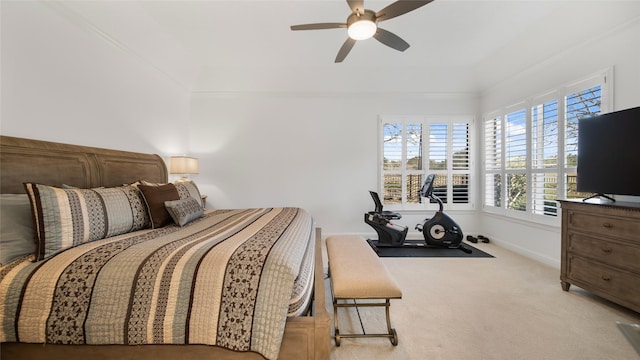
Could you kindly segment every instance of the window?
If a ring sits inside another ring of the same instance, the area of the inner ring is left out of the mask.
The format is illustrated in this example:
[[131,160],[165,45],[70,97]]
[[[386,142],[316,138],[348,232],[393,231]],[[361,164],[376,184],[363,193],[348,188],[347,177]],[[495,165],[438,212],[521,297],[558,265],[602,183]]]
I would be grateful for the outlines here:
[[562,198],[582,198],[589,195],[576,193],[578,126],[580,119],[596,115],[604,111],[610,101],[609,97],[611,85],[607,80],[611,78],[611,68],[591,77],[512,106],[487,115],[483,125],[484,176],[483,201],[484,209],[513,216],[539,220],[542,217],[557,218],[558,212],[557,199]]
[[505,148],[506,186],[506,195],[505,199],[507,208],[512,210],[525,211],[526,207],[527,184],[526,177],[527,150],[526,109],[519,109],[505,115],[505,140],[504,144]]
[[471,199],[471,184],[472,164],[470,150],[470,144],[473,116],[455,117],[399,117],[385,116],[380,118],[381,146],[381,196],[385,205],[395,210],[421,210],[428,206],[419,193],[426,174],[436,174],[434,182],[434,192],[449,209],[471,209],[473,205]]
[[484,181],[485,185],[485,192],[484,201],[485,205],[498,208],[502,208],[502,119],[501,115],[486,120],[484,130],[484,140],[485,146],[484,150],[485,158],[485,177]]
[[564,195],[569,198],[583,198],[591,194],[578,193],[576,190],[577,166],[578,140],[578,124],[580,119],[596,115],[602,112],[602,85],[596,85],[588,88],[572,92],[565,96],[565,116],[566,120],[564,169],[563,173],[564,187],[566,190]]
[[531,155],[532,159],[531,166],[531,188],[532,210],[533,214],[544,215],[557,216],[558,180],[558,148],[559,144],[558,99],[553,99],[548,101],[536,104],[531,109],[531,134],[532,144]]

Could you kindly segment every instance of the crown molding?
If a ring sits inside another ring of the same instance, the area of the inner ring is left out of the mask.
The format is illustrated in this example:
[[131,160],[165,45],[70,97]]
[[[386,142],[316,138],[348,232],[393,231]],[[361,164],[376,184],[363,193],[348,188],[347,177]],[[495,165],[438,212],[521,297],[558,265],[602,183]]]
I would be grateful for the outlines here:
[[410,92],[388,91],[370,92],[346,91],[324,91],[320,92],[312,91],[192,91],[192,97],[197,98],[351,98],[358,99],[362,98],[367,99],[375,98],[422,99],[453,100],[476,100],[480,98],[480,94],[472,92],[448,93],[442,92]]

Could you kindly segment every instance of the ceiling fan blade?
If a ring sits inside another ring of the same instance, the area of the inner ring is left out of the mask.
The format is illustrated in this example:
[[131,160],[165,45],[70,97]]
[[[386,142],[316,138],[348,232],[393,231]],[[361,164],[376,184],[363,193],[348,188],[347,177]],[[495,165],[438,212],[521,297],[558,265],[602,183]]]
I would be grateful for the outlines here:
[[347,38],[347,39],[343,44],[338,53],[335,59],[335,63],[339,63],[343,61],[346,57],[357,41],[351,38]]
[[358,9],[361,14],[364,12],[364,1],[362,0],[347,0],[347,2],[349,6],[352,11],[352,13],[355,13]]
[[310,30],[327,29],[342,28],[346,28],[348,24],[344,23],[313,23],[315,24],[311,24],[295,25],[291,26],[291,30]]
[[434,0],[399,0],[384,8],[376,13],[376,17],[377,21],[384,21],[404,14],[414,10],[427,4]]
[[405,41],[401,38],[394,34],[384,29],[378,28],[374,36],[377,40],[386,45],[401,52],[406,50],[410,45]]

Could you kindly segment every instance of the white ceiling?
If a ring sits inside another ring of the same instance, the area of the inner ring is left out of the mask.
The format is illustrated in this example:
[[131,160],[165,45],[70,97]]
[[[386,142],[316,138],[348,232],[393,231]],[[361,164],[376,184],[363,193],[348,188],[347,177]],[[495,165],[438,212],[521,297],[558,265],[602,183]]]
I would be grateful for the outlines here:
[[[174,41],[187,55],[192,76],[191,84],[185,85],[195,92],[222,91],[397,91],[436,92],[444,93],[481,91],[526,68],[575,46],[580,46],[601,34],[640,18],[640,1],[603,0],[599,1],[438,0],[405,15],[383,22],[379,26],[403,38],[412,46],[402,53],[387,47],[373,39],[358,42],[343,63],[335,64],[334,59],[346,36],[346,29],[291,31],[289,25],[322,22],[345,22],[350,9],[344,0],[295,0],[282,1],[262,0],[142,1],[137,3],[142,10],[166,36]],[[365,0],[365,8],[377,11],[393,1]]]

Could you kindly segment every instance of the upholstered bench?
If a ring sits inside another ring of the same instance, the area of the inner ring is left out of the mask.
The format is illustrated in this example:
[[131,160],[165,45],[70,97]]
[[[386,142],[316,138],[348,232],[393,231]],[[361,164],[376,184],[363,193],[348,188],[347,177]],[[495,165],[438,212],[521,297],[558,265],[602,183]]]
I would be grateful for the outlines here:
[[[384,265],[370,246],[363,237],[347,235],[349,236],[332,236],[326,239],[329,268],[329,276],[331,284],[334,312],[335,344],[339,347],[341,338],[372,337],[388,337],[394,346],[398,344],[397,331],[391,327],[390,316],[390,299],[399,299],[403,296],[401,290]],[[338,314],[337,310],[341,307],[386,307],[387,333],[377,334],[341,334],[339,330]],[[353,303],[344,303],[349,300],[353,300]]]

